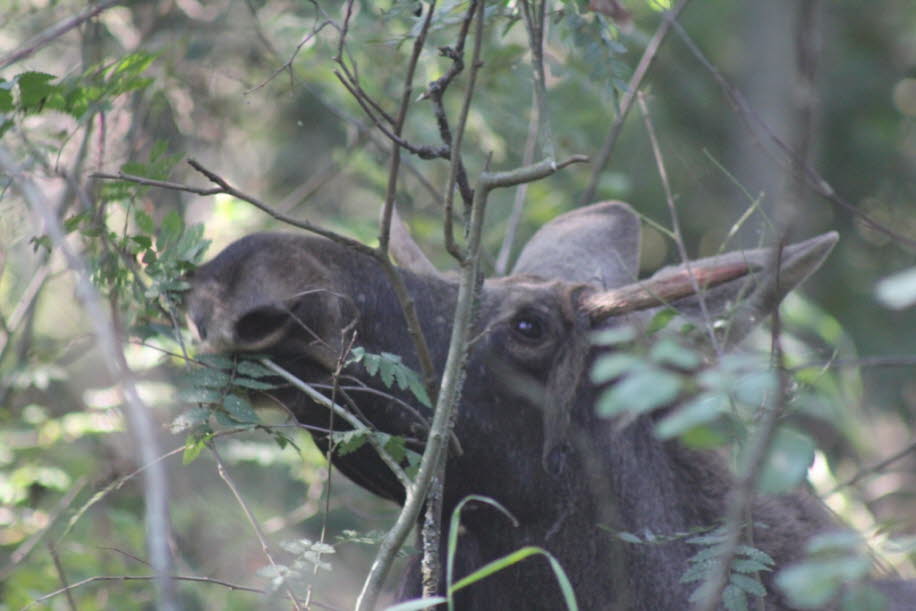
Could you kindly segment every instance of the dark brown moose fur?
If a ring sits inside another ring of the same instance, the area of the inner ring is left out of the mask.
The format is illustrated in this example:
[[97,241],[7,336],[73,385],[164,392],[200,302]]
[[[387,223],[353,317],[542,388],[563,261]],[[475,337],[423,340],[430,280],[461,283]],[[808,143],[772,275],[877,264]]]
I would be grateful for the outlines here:
[[[653,545],[623,543],[610,532],[672,534],[720,524],[732,477],[716,454],[687,450],[676,442],[662,442],[654,435],[652,414],[626,424],[598,417],[593,408],[597,391],[588,381],[587,369],[593,358],[588,335],[596,329],[646,322],[651,310],[610,318],[599,306],[609,290],[635,283],[639,245],[639,221],[626,204],[610,202],[575,210],[547,224],[525,247],[511,276],[484,281],[455,431],[464,453],[448,460],[444,498],[445,516],[468,494],[486,495],[500,502],[519,520],[516,528],[490,506],[476,505],[464,511],[455,567],[456,579],[525,545],[542,546],[558,559],[570,577],[581,609],[685,610],[695,585],[679,582],[697,548],[679,540]],[[341,352],[353,336],[369,352],[399,353],[410,367],[419,368],[397,300],[376,260],[319,237],[283,234],[255,234],[239,240],[194,273],[187,311],[208,350],[264,352],[307,383],[328,383]],[[705,291],[706,307],[713,317],[723,317],[739,295],[743,305],[731,311],[731,341],[738,339],[823,261],[837,237],[829,234],[783,249],[780,270],[773,270],[770,251],[752,251],[692,262],[694,271],[726,264],[748,264],[751,274]],[[779,568],[799,558],[811,535],[835,526],[818,502],[801,493],[753,501],[754,545],[772,555]],[[536,556],[459,592],[457,608],[465,610],[563,609],[560,590],[547,562]],[[457,291],[456,282],[436,272],[399,228],[393,254],[412,265],[401,272],[415,303],[437,368],[443,367]],[[423,443],[426,419],[381,394],[347,391],[364,420],[383,431]],[[357,452],[334,459],[339,469],[368,490],[394,501],[403,501],[402,487],[367,445]],[[329,413],[292,388],[280,396],[302,423],[327,427]],[[916,608],[916,593],[910,583],[879,583],[901,609]],[[790,608],[766,572],[766,609]],[[374,389],[391,393],[357,364],[342,372]],[[701,320],[696,296],[675,303],[686,319]],[[406,576],[403,597],[420,595],[417,566]],[[681,267],[659,271],[656,277],[683,271]]]

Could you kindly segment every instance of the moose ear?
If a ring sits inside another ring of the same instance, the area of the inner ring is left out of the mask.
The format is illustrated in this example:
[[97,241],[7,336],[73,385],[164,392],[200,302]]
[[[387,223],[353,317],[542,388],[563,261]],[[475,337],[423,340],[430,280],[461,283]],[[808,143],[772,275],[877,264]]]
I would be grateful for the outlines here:
[[408,228],[399,215],[395,206],[392,211],[389,248],[392,256],[399,266],[422,275],[439,275],[438,271],[422,251],[413,239]]
[[266,304],[251,309],[246,312],[234,323],[234,341],[236,349],[251,351],[255,351],[267,349],[279,342],[286,334],[294,319],[289,309],[283,305],[275,304]]
[[555,218],[535,233],[521,252],[512,272],[514,274],[531,274],[550,279],[561,279],[568,282],[585,283],[608,289],[634,282],[638,274],[640,234],[639,219],[630,206],[622,202],[611,201],[598,203],[571,211]]
[[[663,307],[673,307],[683,318],[698,324],[705,324],[704,307],[711,321],[727,318],[727,338],[729,343],[738,342],[755,325],[775,310],[783,298],[820,267],[839,238],[835,231],[786,247],[779,253],[773,248],[733,252],[664,268],[646,280],[612,290],[586,296],[584,305],[594,325],[603,323],[613,316],[629,312],[641,319],[648,320]],[[700,286],[701,294],[696,294],[693,286]]]

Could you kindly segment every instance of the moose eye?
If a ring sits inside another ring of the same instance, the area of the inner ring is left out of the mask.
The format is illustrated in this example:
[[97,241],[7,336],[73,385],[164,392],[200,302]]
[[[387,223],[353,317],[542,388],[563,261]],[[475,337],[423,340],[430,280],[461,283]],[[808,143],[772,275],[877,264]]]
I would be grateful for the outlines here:
[[536,341],[540,340],[544,337],[546,330],[546,325],[542,319],[538,316],[530,313],[522,313],[515,316],[511,322],[511,330],[518,336],[528,341]]

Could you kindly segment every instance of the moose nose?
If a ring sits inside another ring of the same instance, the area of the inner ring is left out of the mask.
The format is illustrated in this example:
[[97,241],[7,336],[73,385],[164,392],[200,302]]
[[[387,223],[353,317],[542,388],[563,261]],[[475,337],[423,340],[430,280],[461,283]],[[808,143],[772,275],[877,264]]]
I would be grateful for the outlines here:
[[193,325],[197,332],[200,341],[204,342],[207,338],[207,328],[205,320],[201,317],[193,317],[192,319]]

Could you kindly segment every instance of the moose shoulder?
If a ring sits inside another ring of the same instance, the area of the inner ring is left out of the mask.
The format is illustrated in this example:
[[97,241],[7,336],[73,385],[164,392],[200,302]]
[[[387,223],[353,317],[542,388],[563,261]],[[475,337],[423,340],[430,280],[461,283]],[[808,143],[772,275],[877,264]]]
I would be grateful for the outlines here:
[[[637,281],[640,222],[629,207],[619,202],[605,202],[566,213],[541,228],[523,249],[512,275],[483,282],[455,429],[463,453],[448,459],[444,497],[446,515],[466,496],[474,494],[495,498],[519,520],[513,528],[493,509],[482,506],[463,514],[455,568],[456,579],[527,544],[547,548],[567,571],[582,609],[684,610],[696,585],[680,581],[696,549],[679,538],[653,545],[622,543],[612,532],[672,534],[719,525],[733,479],[715,453],[689,450],[676,442],[661,441],[654,432],[656,414],[648,413],[625,423],[597,416],[594,406],[600,389],[590,382],[588,372],[597,350],[589,344],[593,331],[629,325],[639,328],[654,316],[653,308],[618,315],[615,303],[648,291]],[[256,234],[237,241],[193,274],[187,314],[209,351],[266,353],[305,382],[329,384],[353,341],[370,353],[395,353],[416,369],[417,360],[395,295],[376,260],[323,238],[284,234]],[[837,239],[833,233],[775,251],[761,250],[732,253],[662,270],[649,280],[650,294],[665,288],[667,281],[687,274],[703,281],[702,296],[673,294],[668,298],[683,317],[697,322],[728,318],[727,344],[736,341],[822,263]],[[778,569],[801,557],[809,537],[835,526],[818,501],[799,493],[755,499],[752,508],[754,546],[772,556]],[[393,252],[407,266],[400,271],[414,302],[437,368],[444,364],[457,290],[456,282],[436,272],[403,230],[396,230]],[[563,609],[561,593],[546,562],[531,558],[459,592],[459,609]],[[386,388],[359,365],[346,365],[339,378],[351,406],[369,425],[422,446],[430,410],[404,405],[417,402]],[[339,469],[364,488],[395,501],[403,500],[403,488],[368,445],[334,460]],[[290,387],[279,396],[301,422],[327,429],[331,417],[327,411]],[[916,588],[905,582],[875,582],[895,608],[916,608]],[[761,573],[767,609],[790,608],[768,573]],[[419,596],[418,568],[414,567],[405,579],[403,597]],[[320,446],[328,439],[316,433]]]

